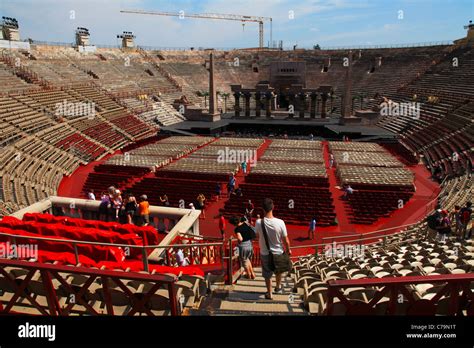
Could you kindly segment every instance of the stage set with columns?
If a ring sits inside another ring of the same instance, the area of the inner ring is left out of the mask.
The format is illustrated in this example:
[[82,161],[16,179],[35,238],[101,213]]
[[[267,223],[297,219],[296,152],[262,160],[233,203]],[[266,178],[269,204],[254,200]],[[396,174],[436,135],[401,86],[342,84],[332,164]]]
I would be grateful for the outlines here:
[[[292,85],[289,89],[282,93],[276,93],[275,89],[268,84],[257,84],[255,88],[243,88],[242,85],[231,85],[232,93],[234,97],[234,117],[239,118],[253,118],[264,117],[271,118],[277,115],[287,115],[288,118],[310,119],[323,118],[327,118],[327,103],[331,100],[331,96],[333,92],[332,86],[321,86],[317,88],[305,88],[301,85]],[[285,100],[288,105],[283,106],[278,104],[278,100]]]

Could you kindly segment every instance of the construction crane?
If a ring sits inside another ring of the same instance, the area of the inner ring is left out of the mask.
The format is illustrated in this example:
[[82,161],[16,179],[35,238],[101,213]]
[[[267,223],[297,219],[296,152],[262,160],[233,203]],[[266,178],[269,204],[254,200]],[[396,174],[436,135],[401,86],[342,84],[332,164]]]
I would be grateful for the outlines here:
[[190,18],[213,19],[226,20],[241,21],[244,25],[246,21],[247,22],[254,22],[259,23],[259,47],[263,49],[264,37],[264,22],[269,20],[270,24],[270,43],[272,43],[272,18],[270,17],[251,16],[230,14],[203,13],[201,14],[187,14],[183,11],[179,11],[178,13],[156,11],[134,10],[121,10],[120,13],[125,13],[144,14],[149,15],[170,16],[182,18]]

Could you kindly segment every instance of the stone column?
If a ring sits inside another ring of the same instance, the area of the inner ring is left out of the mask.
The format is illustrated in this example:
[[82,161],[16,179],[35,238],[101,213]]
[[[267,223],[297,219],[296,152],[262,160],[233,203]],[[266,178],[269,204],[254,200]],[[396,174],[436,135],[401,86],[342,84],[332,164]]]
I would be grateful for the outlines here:
[[246,92],[244,93],[245,101],[245,115],[246,117],[250,117],[250,102],[251,94],[250,92]]
[[255,107],[256,117],[260,117],[261,113],[261,103],[260,105],[261,99],[261,92],[257,91],[255,94],[255,101],[256,105]]
[[327,93],[324,93],[321,95],[322,99],[321,114],[321,118],[326,118],[326,103],[328,98]]
[[316,118],[317,102],[317,94],[314,92],[312,92],[310,96],[311,100],[310,107],[310,117],[312,118]]
[[304,93],[300,93],[299,98],[299,116],[300,118],[304,118],[305,114],[306,102],[305,104],[306,98],[306,94]]
[[295,95],[292,93],[290,93],[289,96],[289,107],[293,106],[293,112],[292,114],[290,109],[289,111],[289,118],[294,118],[295,113],[296,109],[295,100]]
[[235,117],[239,117],[240,115],[240,92],[235,92],[234,94],[235,102],[234,109],[235,113]]
[[269,92],[268,91],[265,95],[266,99],[265,98],[266,113],[266,117],[269,118],[271,117],[272,105],[274,96]]

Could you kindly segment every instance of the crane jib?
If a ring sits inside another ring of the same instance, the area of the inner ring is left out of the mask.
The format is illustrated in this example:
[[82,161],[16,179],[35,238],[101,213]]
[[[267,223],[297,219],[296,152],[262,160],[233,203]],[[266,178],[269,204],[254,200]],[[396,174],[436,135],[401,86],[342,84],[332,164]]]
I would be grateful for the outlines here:
[[215,19],[226,20],[231,20],[245,22],[254,22],[259,23],[259,47],[263,49],[264,33],[264,21],[270,21],[270,42],[272,42],[272,17],[263,17],[242,15],[228,14],[205,13],[201,14],[186,14],[185,11],[181,11],[178,13],[165,12],[155,11],[133,10],[120,10],[121,13],[147,14],[149,15],[172,16],[174,17],[187,18]]

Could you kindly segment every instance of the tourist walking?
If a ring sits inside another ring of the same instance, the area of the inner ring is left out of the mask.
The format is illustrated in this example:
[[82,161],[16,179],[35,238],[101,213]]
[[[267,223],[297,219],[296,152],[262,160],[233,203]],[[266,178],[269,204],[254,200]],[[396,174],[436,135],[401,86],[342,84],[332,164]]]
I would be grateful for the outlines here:
[[170,203],[167,195],[165,193],[164,195],[159,197],[160,201],[164,206],[169,207],[170,205]]
[[141,195],[140,197],[140,201],[138,205],[138,214],[140,218],[140,222],[141,226],[145,226],[149,225],[150,221],[149,210],[150,205],[149,204],[147,195]]
[[281,282],[283,273],[291,271],[291,263],[288,256],[291,255],[290,244],[288,237],[286,226],[283,220],[276,218],[273,214],[274,204],[272,199],[266,198],[263,202],[264,217],[256,222],[256,230],[258,235],[262,268],[262,274],[266,284],[267,292],[264,297],[267,299],[272,299],[272,277],[275,272],[276,282],[275,293],[279,294],[283,293]]
[[200,210],[201,210],[201,214],[200,218],[203,219],[205,219],[205,204],[206,198],[203,193],[200,193],[197,197],[196,201],[197,203],[197,209]]
[[308,239],[313,239],[314,241],[314,237],[316,228],[316,218],[312,218],[310,222],[308,232]]
[[255,273],[252,266],[251,260],[254,254],[253,249],[252,240],[256,238],[256,234],[254,228],[247,223],[245,218],[234,217],[229,221],[235,226],[234,232],[238,240],[238,244],[239,258],[241,265],[245,270],[245,276],[249,279],[255,279],[256,277]]
[[236,182],[235,176],[232,172],[231,174],[227,185],[228,193],[229,198],[230,196],[234,190]]
[[224,240],[225,236],[225,233],[226,223],[224,215],[221,212],[219,215],[219,230],[221,234],[222,239]]
[[247,162],[243,161],[245,162],[242,162],[241,167],[244,174],[244,176],[247,172]]
[[129,224],[133,224],[133,218],[135,217],[138,206],[135,196],[131,193],[130,193],[125,196],[124,204],[123,202],[126,218],[127,223]]

